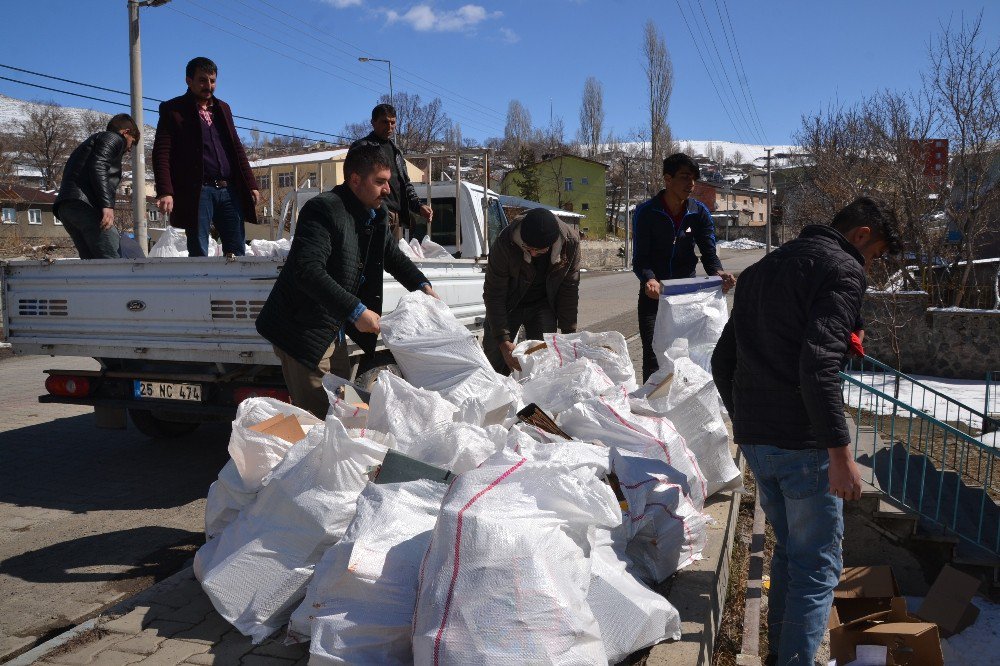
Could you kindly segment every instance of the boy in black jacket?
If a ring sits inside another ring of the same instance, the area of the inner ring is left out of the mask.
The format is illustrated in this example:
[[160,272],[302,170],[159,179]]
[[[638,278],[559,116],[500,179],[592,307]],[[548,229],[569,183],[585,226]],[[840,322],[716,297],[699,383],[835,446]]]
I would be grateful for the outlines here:
[[853,457],[838,373],[848,352],[850,336],[858,321],[866,283],[865,270],[884,253],[900,250],[895,213],[880,202],[861,197],[836,214],[830,226],[810,225],[795,238],[741,273],[731,318],[725,327],[712,359],[713,377],[733,422],[734,438],[754,474],[762,507],[777,536],[772,562],[768,613],[770,654],[766,663],[811,665],[826,628],[833,593],[842,569],[843,501],[861,497],[860,475]]

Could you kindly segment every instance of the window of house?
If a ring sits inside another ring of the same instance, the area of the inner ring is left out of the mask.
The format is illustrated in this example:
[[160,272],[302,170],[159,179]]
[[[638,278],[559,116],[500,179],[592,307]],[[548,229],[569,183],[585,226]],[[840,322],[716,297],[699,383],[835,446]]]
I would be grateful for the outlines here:
[[584,176],[584,177],[581,178],[581,184],[584,185],[589,185],[589,177]]
[[763,221],[763,213],[758,213],[760,222],[761,221]]
[[30,225],[42,225],[42,217],[40,209],[28,209],[28,220]]
[[278,173],[278,186],[283,188],[290,187],[294,187],[294,174],[295,173],[291,172]]
[[573,179],[571,178],[565,178],[564,181],[564,191],[572,191],[573,189]]
[[148,213],[148,217],[149,221],[154,222],[158,221],[159,217],[159,211],[157,210],[150,210]]
[[582,210],[585,211],[589,211],[589,203],[585,202],[583,203],[582,204]]
[[6,208],[6,207],[2,209],[2,224],[17,224],[16,215],[16,208]]
[[265,174],[257,177],[258,184],[261,190],[270,189],[270,174]]
[[307,187],[316,187],[318,183],[317,172],[314,171],[309,173],[307,177],[308,179],[308,183]]
[[744,198],[743,203],[744,205],[748,205],[749,203],[747,198]]

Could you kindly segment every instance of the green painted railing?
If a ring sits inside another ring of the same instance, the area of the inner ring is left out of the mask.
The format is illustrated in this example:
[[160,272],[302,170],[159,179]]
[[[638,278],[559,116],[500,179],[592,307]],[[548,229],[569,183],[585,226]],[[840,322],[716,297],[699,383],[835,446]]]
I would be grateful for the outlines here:
[[870,357],[841,373],[846,408],[856,423],[855,456],[863,468],[870,468],[868,481],[898,503],[910,509],[940,529],[976,546],[987,554],[1000,555],[1000,509],[996,502],[1000,497],[1000,471],[995,447],[977,438],[992,422],[988,416]]

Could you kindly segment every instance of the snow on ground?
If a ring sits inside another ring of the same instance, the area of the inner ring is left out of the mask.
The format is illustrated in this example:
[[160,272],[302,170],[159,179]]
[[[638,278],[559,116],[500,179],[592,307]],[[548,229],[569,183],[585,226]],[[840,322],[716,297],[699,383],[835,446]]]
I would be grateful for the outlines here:
[[731,241],[720,241],[716,243],[717,248],[736,250],[750,250],[764,248],[766,244],[746,238],[739,238]]
[[[1000,644],[1000,605],[980,597],[974,597],[972,603],[981,610],[975,622],[957,635],[941,639],[941,647],[945,666],[992,666],[997,663],[997,649]],[[906,597],[907,607],[912,614],[923,602],[923,597]]]
[[[943,398],[911,382],[904,380],[900,383],[899,400],[941,420],[958,421],[977,428],[981,426],[981,419],[965,410],[958,409]],[[983,412],[986,396],[986,380],[972,380],[950,379],[913,375],[913,379],[979,412]],[[864,410],[885,414],[892,413],[893,405],[850,383],[845,383],[843,392],[845,403],[849,409],[856,409],[859,404]],[[894,390],[894,379],[891,375],[867,371],[863,373],[853,371],[848,374],[892,397]],[[990,412],[1000,411],[1000,396],[995,395],[1000,388],[994,384],[990,390]]]

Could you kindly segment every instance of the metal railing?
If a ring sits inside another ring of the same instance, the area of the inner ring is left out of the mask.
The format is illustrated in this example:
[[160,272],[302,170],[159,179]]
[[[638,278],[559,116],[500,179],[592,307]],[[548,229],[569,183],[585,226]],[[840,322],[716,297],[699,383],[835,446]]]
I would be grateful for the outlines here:
[[[969,407],[866,356],[864,362],[884,371],[894,379],[887,392],[864,380],[872,374],[841,372],[846,409],[856,422],[855,457],[862,469],[870,468],[868,481],[896,502],[914,511],[925,520],[992,555],[1000,555],[1000,507],[995,503],[1000,497],[1000,469],[997,463],[997,450],[965,430],[972,429],[966,412],[983,416]],[[925,407],[925,393],[934,396],[935,407]],[[919,398],[914,405],[907,402],[903,396]]]
[[998,426],[998,419],[1000,419],[1000,371],[989,371],[986,377],[986,386],[983,413],[990,418],[992,422],[984,425],[983,432],[994,432],[1000,429]]
[[965,404],[941,391],[874,358],[866,355],[862,358],[852,358],[846,371],[861,382],[886,393],[939,421],[952,425],[970,435],[976,436],[999,429],[1000,423],[985,410],[981,411]]

